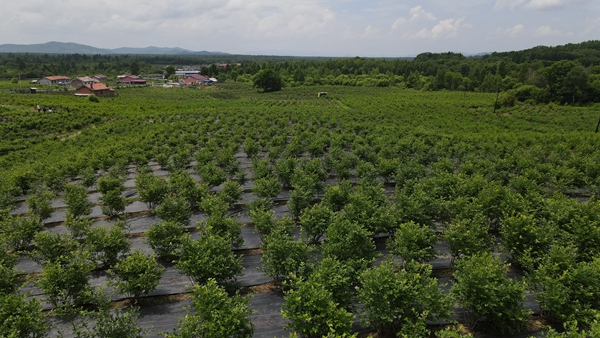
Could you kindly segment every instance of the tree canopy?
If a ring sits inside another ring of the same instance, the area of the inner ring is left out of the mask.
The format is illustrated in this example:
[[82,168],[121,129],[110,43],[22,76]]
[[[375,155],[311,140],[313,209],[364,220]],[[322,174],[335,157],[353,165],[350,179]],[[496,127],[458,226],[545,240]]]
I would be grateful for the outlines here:
[[264,92],[268,92],[277,91],[281,90],[283,86],[283,81],[280,76],[271,69],[263,69],[254,75],[252,79],[253,83],[253,87],[262,88]]

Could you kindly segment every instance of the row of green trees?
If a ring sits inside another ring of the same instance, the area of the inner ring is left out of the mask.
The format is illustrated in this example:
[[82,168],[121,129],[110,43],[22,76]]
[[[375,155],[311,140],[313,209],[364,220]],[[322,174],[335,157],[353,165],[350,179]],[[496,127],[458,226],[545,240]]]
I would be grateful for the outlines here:
[[[239,224],[227,216],[233,205],[239,206],[240,187],[252,171],[253,191],[259,198],[245,205],[263,242],[265,271],[276,281],[309,280],[323,259],[313,260],[315,254],[346,262],[360,272],[373,269],[373,233],[395,233],[388,247],[404,260],[424,260],[433,256],[430,243],[443,235],[448,241],[458,270],[460,262],[492,252],[504,252],[514,266],[528,273],[528,288],[535,290],[544,308],[544,316],[559,322],[577,320],[580,324],[592,321],[596,298],[579,290],[594,290],[597,226],[598,142],[589,125],[590,116],[595,125],[598,116],[583,108],[548,106],[505,109],[505,114],[491,115],[494,95],[397,91],[390,88],[337,88],[326,100],[316,100],[314,89],[298,87],[283,93],[261,94],[243,84],[232,83],[214,91],[165,91],[157,88],[125,89],[120,96],[90,107],[81,102],[81,108],[109,118],[70,137],[52,137],[0,158],[2,208],[13,208],[15,199],[27,193],[32,211],[42,217],[48,210],[44,195],[63,192],[71,215],[67,220],[73,239],[79,229],[84,229],[89,207],[81,203],[81,188],[71,187],[73,177],[86,186],[95,180],[97,169],[105,173],[97,183],[103,197],[120,190],[125,171],[133,163],[138,174],[136,185],[139,197],[163,221],[146,234],[151,244],[151,232],[173,235],[168,243],[157,243],[154,254],[173,260],[199,285],[209,281],[211,275],[184,261],[207,260],[207,256],[193,256],[211,242],[224,259],[217,266],[238,266],[239,258],[230,252],[239,242]],[[90,237],[91,231],[75,248],[80,261],[106,259],[111,269],[128,256],[127,251],[112,256],[92,245],[121,231],[119,226]],[[289,191],[291,219],[274,219],[271,203],[283,188]],[[2,226],[3,235],[39,226],[37,219],[8,216]],[[9,106],[4,116],[32,109],[35,97],[3,94]],[[202,236],[195,240],[184,235],[192,211],[207,214],[207,220],[200,227]],[[149,160],[171,173],[168,181],[150,175]],[[396,188],[392,199],[380,188],[383,183]],[[232,281],[231,270],[225,270],[216,283]],[[252,160],[252,170],[239,163],[245,152]],[[290,236],[290,228],[300,227],[301,242]],[[584,204],[566,197],[583,195],[592,200]],[[183,169],[193,169],[200,177],[200,185]],[[39,231],[34,229],[32,241],[42,243]],[[431,227],[434,220],[444,222],[441,229]],[[395,271],[409,268],[396,264]],[[41,189],[40,181],[52,191]],[[68,237],[59,242],[73,243]],[[553,271],[555,261],[561,268]]]
[[[268,86],[272,91],[284,84],[291,86],[309,85],[377,86],[381,87],[396,86],[421,90],[449,90],[495,92],[499,90],[506,91],[517,100],[541,103],[553,102],[568,103],[578,103],[595,102],[600,92],[598,41],[589,41],[584,43],[553,47],[538,47],[518,52],[494,53],[478,58],[470,58],[454,53],[423,53],[412,59],[372,59],[358,58],[340,59],[255,57],[243,56],[214,56],[210,57],[158,56],[62,55],[10,54],[0,55],[0,77],[13,78],[22,73],[27,78],[38,78],[48,74],[85,75],[91,71],[109,73],[114,75],[127,71],[137,74],[171,74],[177,66],[209,64],[201,69],[201,74],[237,81],[249,81],[261,71],[271,70],[280,76],[282,82],[276,86]],[[215,63],[227,60],[227,66],[218,67]]]

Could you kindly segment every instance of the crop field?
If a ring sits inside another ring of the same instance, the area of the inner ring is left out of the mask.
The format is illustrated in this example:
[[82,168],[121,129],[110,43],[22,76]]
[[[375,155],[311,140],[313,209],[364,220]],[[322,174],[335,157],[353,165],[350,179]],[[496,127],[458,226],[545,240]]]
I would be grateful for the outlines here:
[[[594,132],[600,115],[599,106],[517,105],[493,110],[497,94],[449,91],[429,92],[387,87],[300,86],[269,93],[259,92],[248,83],[228,82],[203,89],[148,87],[118,89],[116,96],[95,101],[66,94],[11,94],[9,83],[0,83],[0,318],[7,323],[0,335],[87,337],[86,333],[110,332],[129,337],[287,337],[296,332],[301,337],[397,336],[420,337],[496,336],[500,334],[539,336],[547,326],[561,329],[564,323],[593,322],[600,307],[600,135]],[[54,108],[52,113],[37,112],[37,104]]]

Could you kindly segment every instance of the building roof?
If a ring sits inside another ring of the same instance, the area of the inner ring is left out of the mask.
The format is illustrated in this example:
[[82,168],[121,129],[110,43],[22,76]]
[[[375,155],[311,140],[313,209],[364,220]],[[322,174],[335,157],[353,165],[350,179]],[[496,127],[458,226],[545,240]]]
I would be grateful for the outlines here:
[[203,75],[199,74],[192,74],[188,76],[187,75],[186,79],[188,78],[192,78],[198,80],[203,80],[207,79],[207,77]]
[[64,76],[46,76],[44,78],[49,80],[51,81],[64,80],[68,80],[71,78]]
[[72,80],[81,80],[83,82],[92,82],[96,83],[100,81],[98,79],[87,76],[82,76],[84,77],[78,77]]
[[128,75],[124,77],[123,76],[122,80],[126,79],[137,80],[143,80],[142,78],[136,75]]
[[108,77],[102,74],[98,74],[93,76],[95,78],[106,78]]
[[78,90],[84,87],[88,88],[89,89],[93,92],[105,90],[114,91],[114,89],[104,84],[100,83],[96,83],[92,84],[87,84],[82,86],[77,89]]

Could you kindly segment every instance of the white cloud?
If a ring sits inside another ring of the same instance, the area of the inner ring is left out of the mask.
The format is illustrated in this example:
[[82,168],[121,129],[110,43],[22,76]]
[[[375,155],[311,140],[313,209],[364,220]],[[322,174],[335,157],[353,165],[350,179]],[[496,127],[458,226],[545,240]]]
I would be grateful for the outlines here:
[[600,30],[600,0],[467,0],[455,2],[445,0],[419,1],[377,0],[373,1],[355,0],[110,0],[93,1],[77,0],[46,1],[34,0],[19,0],[2,2],[3,19],[0,23],[0,43],[14,43],[25,44],[58,41],[81,43],[103,48],[161,46],[245,54],[259,54],[267,51],[292,55],[347,56],[405,56],[427,51],[434,52],[452,50],[467,52],[525,49],[540,44],[540,37],[557,36],[547,42],[556,44],[596,39]]
[[573,8],[582,7],[592,2],[592,0],[496,0],[494,6],[494,10],[498,10],[506,8],[514,9],[521,6],[529,10],[540,11],[552,10],[556,9],[567,8]]
[[591,0],[532,0],[524,6],[527,9],[538,11],[542,11],[549,10],[564,8],[573,8],[582,6],[587,4],[591,2]]
[[424,38],[437,39],[455,37],[457,36],[459,31],[465,28],[470,28],[473,27],[469,24],[463,23],[465,18],[454,19],[450,18],[451,19],[442,20],[430,30],[426,28],[421,29],[417,33],[412,35],[411,38],[416,39],[426,39]]
[[561,31],[553,29],[549,26],[539,26],[535,31],[533,35],[535,37],[543,37],[556,36],[561,35]]
[[392,25],[392,29],[394,30],[399,28],[403,26],[407,23],[407,20],[405,18],[401,17],[400,16]]
[[596,18],[586,20],[586,26],[584,30],[579,34],[581,35],[586,35],[584,34],[595,33],[599,28],[600,30],[600,17]]
[[365,35],[363,36],[370,37],[377,35],[378,32],[379,34],[379,29],[374,28],[370,25],[369,25],[365,28],[364,34]]
[[397,29],[403,26],[408,25],[413,25],[422,22],[433,21],[437,20],[434,14],[430,12],[426,12],[420,5],[410,9],[409,13],[410,15],[409,19],[402,17],[398,18],[392,25],[392,29]]
[[497,10],[502,9],[507,7],[511,9],[511,10],[521,5],[527,1],[528,0],[497,0],[494,6],[494,10]]
[[410,11],[411,17],[408,22],[416,22],[425,20],[426,21],[433,21],[438,19],[432,14],[433,13],[427,12],[420,6],[412,7]]
[[516,37],[519,33],[523,31],[524,27],[523,24],[518,24],[511,28],[505,30],[505,34],[511,37]]

